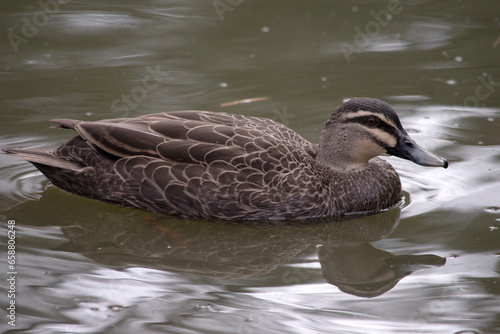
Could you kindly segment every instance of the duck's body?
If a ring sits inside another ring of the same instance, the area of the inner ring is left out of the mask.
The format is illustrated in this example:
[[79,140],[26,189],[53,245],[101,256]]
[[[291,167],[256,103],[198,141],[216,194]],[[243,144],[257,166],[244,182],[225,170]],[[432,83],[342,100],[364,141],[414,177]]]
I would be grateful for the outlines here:
[[[392,108],[382,101],[374,99],[359,98],[351,100],[340,107],[325,124],[319,145],[311,143],[287,127],[269,119],[203,111],[183,111],[148,115],[135,118],[85,122],[65,119],[54,120],[60,127],[75,129],[79,135],[55,150],[49,152],[31,149],[8,149],[7,153],[16,155],[31,162],[57,186],[75,194],[123,206],[141,208],[172,215],[230,220],[265,220],[339,217],[352,213],[377,212],[395,205],[401,200],[401,185],[398,175],[391,165],[375,156],[391,153],[401,144],[398,136],[409,139]],[[398,155],[424,165],[447,167],[446,161],[420,149],[411,145],[421,157]]]

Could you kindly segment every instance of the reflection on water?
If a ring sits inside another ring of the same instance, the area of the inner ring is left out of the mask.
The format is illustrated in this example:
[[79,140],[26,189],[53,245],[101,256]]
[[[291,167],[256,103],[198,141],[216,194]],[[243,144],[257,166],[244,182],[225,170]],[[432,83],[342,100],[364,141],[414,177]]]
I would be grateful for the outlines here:
[[[51,118],[99,119],[136,116],[154,112],[190,109],[221,111],[273,118],[284,123],[315,143],[329,113],[347,97],[366,96],[384,99],[396,108],[404,126],[418,143],[451,161],[448,170],[427,169],[399,159],[387,158],[399,172],[407,200],[399,219],[399,210],[354,220],[301,226],[265,226],[225,224],[160,217],[139,211],[118,208],[73,196],[51,186],[30,164],[0,154],[0,221],[16,219],[19,278],[17,283],[18,321],[16,328],[5,328],[30,333],[371,333],[471,333],[494,334],[500,332],[499,285],[500,257],[500,198],[498,194],[500,153],[499,65],[500,8],[497,0],[476,3],[451,0],[437,2],[401,0],[389,18],[389,1],[218,1],[164,0],[137,2],[58,1],[58,9],[45,16],[40,4],[55,4],[49,0],[4,2],[0,4],[3,37],[0,41],[0,147],[54,147],[68,139],[68,132],[49,129]],[[149,68],[158,69],[162,76],[145,90],[143,82]],[[34,14],[41,18],[31,33],[23,32],[23,25],[34,23]],[[26,39],[16,45],[8,39],[14,33]],[[219,13],[213,3],[229,5],[230,9]],[[349,54],[342,49],[341,42],[357,48]],[[0,238],[0,254],[7,250],[6,238]],[[0,267],[5,276],[6,256],[1,256]],[[0,293],[0,304],[6,305],[6,293]],[[6,235],[6,224],[0,224],[0,234]],[[0,319],[5,319],[5,307],[0,307]]]
[[[268,273],[285,264],[309,247],[318,245],[319,262],[325,279],[345,292],[364,297],[372,297],[377,296],[389,290],[402,278],[421,268],[444,265],[445,259],[437,256],[429,255],[395,255],[372,246],[368,243],[387,237],[397,225],[399,221],[399,208],[368,218],[359,218],[346,221],[299,226],[253,226],[225,225],[223,230],[216,222],[175,221],[166,223],[154,222],[144,226],[105,219],[112,225],[104,231],[100,223],[92,222],[83,226],[64,227],[62,233],[72,241],[57,249],[63,251],[85,248],[85,255],[94,261],[107,265],[120,265],[122,251],[134,257],[136,265],[182,273],[230,279],[245,278]],[[284,282],[301,283],[300,275],[292,273],[283,278]],[[122,265],[131,264],[128,256]],[[117,257],[115,247],[119,248]]]

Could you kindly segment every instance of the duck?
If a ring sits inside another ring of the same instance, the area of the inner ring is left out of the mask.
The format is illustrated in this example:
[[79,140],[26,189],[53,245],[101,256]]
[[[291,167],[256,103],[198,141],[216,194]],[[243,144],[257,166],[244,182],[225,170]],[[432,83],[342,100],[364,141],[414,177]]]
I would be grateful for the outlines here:
[[246,221],[302,220],[323,218],[342,219],[349,216],[379,213],[398,205],[402,199],[401,181],[395,169],[380,156],[395,156],[423,166],[448,168],[448,161],[419,146],[403,127],[395,111],[387,102],[374,98],[351,98],[335,109],[322,128],[318,143],[312,143],[285,125],[271,119],[220,112],[189,110],[157,113],[128,118],[85,121],[70,119],[53,119],[57,128],[72,129],[78,134],[55,150],[46,150],[30,148],[7,148],[4,152],[30,162],[56,186],[73,194],[120,206],[147,210],[171,216],[219,220]]

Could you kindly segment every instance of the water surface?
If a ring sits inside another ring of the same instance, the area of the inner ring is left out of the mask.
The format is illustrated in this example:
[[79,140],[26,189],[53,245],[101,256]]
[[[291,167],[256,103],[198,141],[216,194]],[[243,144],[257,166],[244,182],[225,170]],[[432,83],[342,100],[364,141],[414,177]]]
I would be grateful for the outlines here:
[[37,1],[20,1],[0,5],[2,32],[0,59],[0,147],[28,147],[55,148],[73,134],[50,128],[49,118],[99,119],[136,116],[154,112],[193,109],[211,110],[266,117],[281,121],[315,143],[326,117],[347,97],[364,96],[380,98],[394,106],[414,140],[451,161],[448,170],[422,167],[394,158],[388,158],[400,174],[405,194],[405,206],[377,215],[344,222],[310,225],[245,225],[171,218],[135,210],[119,208],[68,194],[54,187],[30,164],[1,154],[0,159],[0,253],[1,279],[7,279],[8,220],[16,221],[16,327],[7,324],[8,291],[2,283],[0,325],[4,332],[45,333],[311,333],[500,333],[500,194],[500,4],[494,0],[477,3],[469,1],[306,1],[148,1],[142,2],[47,1],[45,11]]

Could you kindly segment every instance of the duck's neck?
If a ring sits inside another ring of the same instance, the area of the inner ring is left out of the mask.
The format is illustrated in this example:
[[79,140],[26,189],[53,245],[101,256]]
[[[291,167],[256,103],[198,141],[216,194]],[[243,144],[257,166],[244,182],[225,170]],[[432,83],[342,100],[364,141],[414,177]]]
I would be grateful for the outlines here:
[[354,147],[353,143],[349,141],[340,139],[340,142],[325,142],[320,139],[319,150],[316,160],[318,164],[335,170],[341,172],[348,172],[356,170],[361,170],[367,168],[369,159],[356,157],[353,153]]

